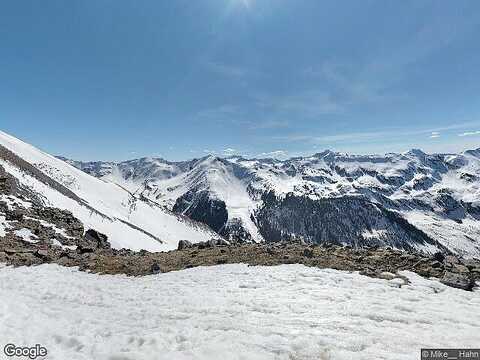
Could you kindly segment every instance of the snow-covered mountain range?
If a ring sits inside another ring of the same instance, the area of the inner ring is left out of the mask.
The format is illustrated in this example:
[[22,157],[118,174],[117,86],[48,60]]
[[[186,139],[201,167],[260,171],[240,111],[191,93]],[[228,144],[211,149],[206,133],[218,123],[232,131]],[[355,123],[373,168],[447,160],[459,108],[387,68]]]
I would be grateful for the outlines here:
[[[136,196],[120,185],[93,177],[57,158],[47,154],[5,133],[0,132],[0,173],[4,173],[15,180],[18,191],[14,193],[0,192],[0,203],[14,211],[32,207],[42,206],[68,210],[83,223],[85,230],[91,228],[106,234],[111,245],[116,248],[143,249],[153,251],[170,250],[176,248],[178,240],[187,239],[193,242],[205,241],[221,237],[205,225],[194,221],[185,216],[175,213],[144,197]],[[0,208],[0,237],[8,231],[11,226]],[[5,182],[8,178],[2,178],[0,183]]]
[[480,256],[480,148],[457,154],[427,154],[418,149],[399,154],[358,156],[327,151],[307,157],[299,157],[286,160],[266,159],[248,159],[238,156],[223,158],[212,156],[181,162],[172,162],[159,158],[144,158],[122,162],[84,162],[62,159],[89,174],[127,190],[136,199],[147,199],[174,212],[206,224],[217,233],[232,240],[251,241],[272,241],[299,239],[314,243],[340,243],[354,245],[374,245],[433,252],[447,249],[455,253],[468,256]]

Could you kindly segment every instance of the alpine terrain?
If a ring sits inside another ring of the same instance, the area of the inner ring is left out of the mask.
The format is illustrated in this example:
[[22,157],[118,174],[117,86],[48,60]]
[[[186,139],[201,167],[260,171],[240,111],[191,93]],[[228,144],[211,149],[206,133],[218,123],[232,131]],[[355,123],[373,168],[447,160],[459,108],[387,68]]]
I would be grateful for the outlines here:
[[121,162],[82,162],[61,158],[79,169],[108,183],[116,184],[130,193],[133,199],[142,199],[208,225],[212,230],[232,241],[272,242],[294,240],[320,244],[331,243],[356,246],[389,246],[394,248],[432,253],[446,251],[468,257],[480,255],[480,149],[466,151],[460,154],[428,154],[416,149],[403,153],[392,153],[384,155],[352,155],[327,151],[306,157],[297,157],[286,160],[266,159],[248,159],[238,156],[223,158],[212,156],[181,162],[173,162],[158,158],[144,158]]
[[[154,251],[170,250],[176,247],[179,240],[188,239],[192,242],[205,241],[220,237],[204,224],[198,223],[180,214],[176,214],[147,198],[135,195],[119,185],[96,178],[5,133],[0,132],[0,208],[0,237],[10,234],[32,242],[36,241],[40,232],[50,232],[49,238],[67,246],[68,241],[88,229],[94,229],[106,235],[112,247]],[[31,233],[33,228],[37,234]]]

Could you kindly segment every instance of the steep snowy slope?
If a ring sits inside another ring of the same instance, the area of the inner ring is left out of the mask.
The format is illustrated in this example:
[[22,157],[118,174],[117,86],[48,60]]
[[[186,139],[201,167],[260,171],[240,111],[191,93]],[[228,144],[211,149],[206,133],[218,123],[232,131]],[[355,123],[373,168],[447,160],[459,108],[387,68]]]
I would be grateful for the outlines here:
[[29,145],[7,134],[0,132],[0,164],[5,170],[19,181],[21,185],[43,201],[45,205],[69,210],[84,223],[85,227],[91,227],[108,235],[112,246],[118,248],[143,249],[155,251],[174,249],[180,239],[186,239],[195,242],[208,240],[218,236],[204,225],[196,223],[185,217],[174,214],[151,201],[136,197],[117,184],[100,180],[85,173],[72,166]]

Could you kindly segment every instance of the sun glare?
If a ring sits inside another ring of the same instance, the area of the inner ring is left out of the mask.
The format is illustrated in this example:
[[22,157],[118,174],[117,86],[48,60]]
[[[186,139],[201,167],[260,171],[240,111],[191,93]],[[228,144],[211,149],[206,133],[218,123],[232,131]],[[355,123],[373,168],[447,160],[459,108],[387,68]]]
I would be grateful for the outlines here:
[[234,6],[240,6],[246,9],[251,9],[252,5],[254,0],[231,0],[231,4]]

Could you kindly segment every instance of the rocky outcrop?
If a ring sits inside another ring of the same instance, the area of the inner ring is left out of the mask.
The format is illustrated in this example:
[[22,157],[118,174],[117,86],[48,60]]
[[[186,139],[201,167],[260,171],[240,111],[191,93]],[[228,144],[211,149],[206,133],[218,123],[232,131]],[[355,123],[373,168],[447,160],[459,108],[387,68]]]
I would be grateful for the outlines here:
[[207,191],[201,192],[189,192],[178,198],[173,208],[173,211],[185,215],[194,220],[205,224],[218,233],[221,232],[228,220],[228,215],[225,203],[222,201],[211,197]]
[[152,253],[145,251],[135,252],[125,249],[119,250],[99,247],[90,252],[85,252],[80,249],[66,249],[46,244],[22,242],[8,235],[0,244],[0,261],[14,266],[33,265],[52,262],[65,266],[77,266],[82,270],[99,273],[136,275],[147,275],[190,268],[198,266],[209,266],[221,264],[241,263],[266,266],[297,263],[315,267],[359,272],[364,275],[393,281],[392,284],[401,287],[408,284],[408,280],[399,272],[406,270],[412,271],[424,277],[440,279],[445,285],[471,291],[480,278],[480,262],[476,260],[467,260],[451,256],[441,259],[437,256],[425,256],[421,254],[384,248],[355,249],[347,246],[328,245],[324,246],[312,246],[296,243],[247,244],[233,245],[209,242],[197,244],[175,251],[159,253]]

